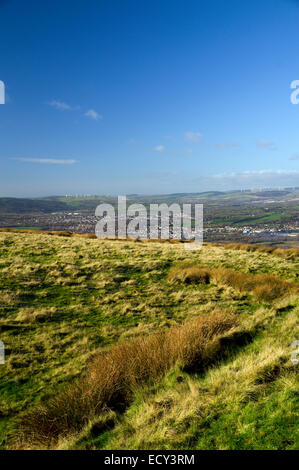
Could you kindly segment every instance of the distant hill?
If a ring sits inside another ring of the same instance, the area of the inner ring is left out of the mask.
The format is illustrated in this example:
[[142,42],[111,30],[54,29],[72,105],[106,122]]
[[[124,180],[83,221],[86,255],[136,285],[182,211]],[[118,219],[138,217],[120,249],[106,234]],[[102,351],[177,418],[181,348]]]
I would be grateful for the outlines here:
[[[221,204],[246,203],[260,199],[262,201],[268,198],[280,202],[282,198],[286,201],[294,201],[299,197],[299,193],[298,189],[285,188],[287,189],[277,190],[235,191],[211,191],[192,193],[183,193],[143,195],[127,195],[127,200],[129,204],[134,202],[147,204],[152,203],[166,203],[194,201],[195,198],[207,204]],[[15,213],[13,214],[36,213],[47,213],[63,211],[94,211],[99,204],[104,203],[117,204],[117,197],[103,196],[82,196],[77,197],[73,196],[51,196],[46,198],[0,198],[0,214]]]
[[37,199],[15,198],[0,198],[0,213],[42,213],[49,213],[59,211],[67,210],[68,206],[63,202],[56,199]]

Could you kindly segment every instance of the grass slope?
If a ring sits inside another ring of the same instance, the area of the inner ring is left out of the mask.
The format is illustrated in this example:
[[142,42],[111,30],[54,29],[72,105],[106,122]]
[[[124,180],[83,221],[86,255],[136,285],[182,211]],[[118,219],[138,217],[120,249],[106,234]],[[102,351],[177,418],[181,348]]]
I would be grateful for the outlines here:
[[[20,416],[46,404],[76,378],[84,376],[88,363],[102,351],[109,352],[114,345],[149,336],[207,315],[214,315],[215,310],[237,316],[238,325],[232,333],[222,338],[224,354],[220,355],[202,371],[185,370],[179,362],[172,366],[159,378],[136,387],[131,401],[125,409],[107,409],[55,444],[57,448],[189,449],[290,449],[298,446],[295,423],[298,401],[296,366],[292,364],[290,344],[297,338],[299,303],[297,292],[280,292],[278,297],[262,300],[253,293],[228,284],[215,276],[208,283],[171,280],[171,270],[194,265],[213,270],[228,269],[251,275],[264,274],[297,285],[298,259],[285,257],[208,245],[199,251],[187,251],[181,244],[104,241],[76,237],[66,238],[52,235],[0,232],[0,338],[6,345],[6,364],[0,366],[0,445],[14,448],[19,445],[17,424]],[[32,446],[46,448],[50,443],[46,441]]]

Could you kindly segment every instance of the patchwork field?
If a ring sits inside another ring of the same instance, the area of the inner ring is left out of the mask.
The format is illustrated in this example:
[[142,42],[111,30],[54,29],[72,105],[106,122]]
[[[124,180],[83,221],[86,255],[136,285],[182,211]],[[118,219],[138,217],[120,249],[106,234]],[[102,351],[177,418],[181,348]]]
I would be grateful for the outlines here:
[[0,339],[5,343],[6,363],[0,366],[0,448],[117,449],[293,449],[298,447],[298,366],[291,361],[291,343],[299,338],[298,323],[299,303],[298,250],[253,250],[240,246],[204,246],[200,251],[188,251],[179,243],[153,243],[138,241],[113,241],[32,233],[13,233],[2,231],[0,235]]

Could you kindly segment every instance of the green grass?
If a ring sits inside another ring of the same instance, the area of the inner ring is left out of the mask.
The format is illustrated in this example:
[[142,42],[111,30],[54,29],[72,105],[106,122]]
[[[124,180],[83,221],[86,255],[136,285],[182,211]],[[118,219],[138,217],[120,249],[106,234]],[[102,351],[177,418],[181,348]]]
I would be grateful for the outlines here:
[[250,218],[242,220],[237,223],[237,225],[248,225],[248,223],[252,223],[256,224],[257,223],[276,222],[281,220],[285,218],[289,218],[292,217],[292,214],[284,213],[282,214],[272,214],[256,218]]
[[222,224],[228,223],[239,226],[246,226],[252,224],[260,224],[270,222],[277,222],[286,218],[291,218],[292,214],[285,213],[281,214],[273,213],[274,214],[265,215],[258,217],[251,216],[245,217],[226,217],[215,218],[213,222],[216,224],[224,225]]
[[[135,400],[125,413],[99,417],[77,435],[58,445],[65,448],[178,448],[231,448],[235,449],[276,448],[292,449],[296,444],[295,425],[296,401],[295,370],[290,360],[290,345],[296,332],[298,311],[298,297],[294,296],[274,302],[259,303],[251,294],[213,283],[205,285],[171,283],[168,278],[169,269],[181,263],[202,264],[211,268],[226,268],[253,274],[271,274],[282,279],[297,282],[298,261],[262,253],[232,250],[208,246],[199,251],[186,251],[181,244],[104,241],[34,234],[0,232],[0,338],[6,345],[7,359],[5,365],[0,365],[0,446],[16,446],[13,435],[16,420],[20,414],[55,395],[67,384],[83,373],[92,355],[115,344],[137,336],[148,335],[194,318],[215,308],[237,312],[240,318],[242,331],[252,331],[252,342],[232,347],[231,354],[201,375],[187,374],[176,367],[160,382],[153,386],[145,386],[136,393]],[[264,368],[279,366],[282,371],[274,379],[264,383],[257,382]]]
[[[283,353],[283,348],[287,351],[292,337],[291,328],[296,322],[296,309],[291,315],[274,311],[268,313],[272,321],[268,331],[263,330],[266,322],[260,319],[256,324],[257,330],[251,343],[236,348],[230,358],[200,376],[184,374],[181,370],[175,369],[153,390],[144,390],[125,414],[116,421],[116,427],[95,438],[88,428],[78,439],[62,444],[63,448],[147,449],[274,449],[294,449],[298,447],[299,441],[297,421],[298,417],[298,389],[296,381],[296,368]],[[282,330],[285,323],[289,323],[289,333],[279,337],[278,333]],[[288,306],[295,305],[290,301]]]

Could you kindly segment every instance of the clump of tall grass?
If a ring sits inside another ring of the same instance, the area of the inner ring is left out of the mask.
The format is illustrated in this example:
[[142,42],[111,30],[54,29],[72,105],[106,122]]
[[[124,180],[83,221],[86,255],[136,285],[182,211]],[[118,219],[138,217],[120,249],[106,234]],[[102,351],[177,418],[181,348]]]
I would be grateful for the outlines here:
[[93,419],[108,410],[123,411],[131,402],[138,387],[148,384],[152,384],[162,379],[170,368],[178,363],[184,369],[197,371],[202,370],[214,360],[221,350],[221,335],[236,325],[236,315],[224,312],[215,311],[208,314],[204,314],[192,321],[181,326],[172,327],[165,331],[151,336],[134,339],[128,342],[114,346],[110,350],[96,355],[91,362],[84,376],[79,379],[45,404],[37,407],[23,414],[18,425],[18,433],[21,447],[25,448],[54,446],[61,439],[78,432]]
[[289,294],[295,291],[299,292],[299,286],[292,282],[283,280],[268,274],[254,274],[238,272],[228,269],[216,269],[211,269],[211,277],[219,284],[223,284],[233,288],[241,292],[251,292],[259,300],[268,302]]
[[291,259],[295,259],[299,258],[299,250],[295,248],[278,248],[271,246],[257,245],[241,243],[229,243],[227,244],[218,244],[216,245],[221,246],[226,249],[239,250],[243,250],[249,252],[257,252],[264,253],[277,256],[284,258]]
[[183,282],[187,284],[195,283],[202,284],[210,284],[210,271],[208,268],[204,268],[200,266],[194,265],[196,266],[176,267],[172,268],[169,273],[169,280],[175,282]]
[[18,313],[15,319],[17,321],[23,323],[28,323],[43,322],[54,319],[58,315],[58,311],[56,307],[52,305],[52,307],[37,308],[27,307],[23,307]]
[[268,274],[255,274],[239,272],[231,269],[221,268],[211,268],[198,265],[192,266],[180,266],[172,268],[169,273],[168,278],[170,282],[174,282],[207,284],[213,280],[216,284],[230,287],[241,292],[247,293],[251,292],[258,300],[269,302],[278,298],[295,292],[299,292],[299,286],[294,282],[283,280]]

